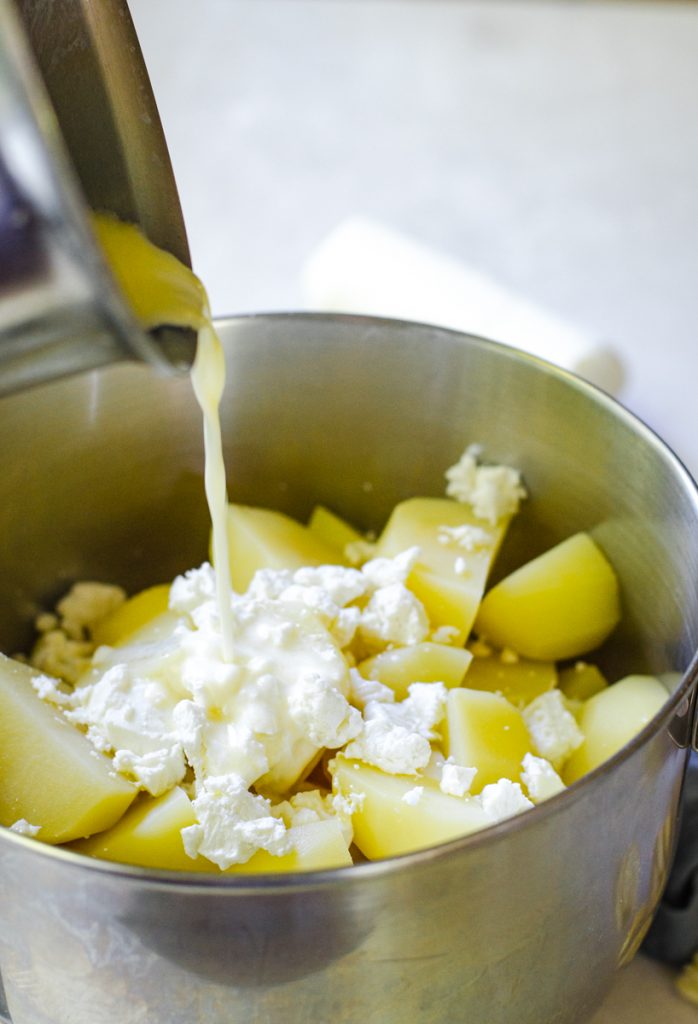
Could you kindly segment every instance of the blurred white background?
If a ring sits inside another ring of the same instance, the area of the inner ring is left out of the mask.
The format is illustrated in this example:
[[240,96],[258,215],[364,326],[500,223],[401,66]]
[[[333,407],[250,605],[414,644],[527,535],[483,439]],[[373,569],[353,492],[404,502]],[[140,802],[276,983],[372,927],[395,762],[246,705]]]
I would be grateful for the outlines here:
[[177,176],[196,269],[210,290],[215,313],[296,309],[301,305],[300,271],[306,258],[336,224],[353,214],[366,214],[488,274],[501,284],[602,340],[610,338],[632,368],[623,398],[698,471],[698,408],[693,372],[698,368],[698,5],[668,2],[532,2],[516,0],[132,0],[131,6],[156,93]]
[[[533,2],[518,0],[130,0],[173,158],[196,270],[207,284],[216,314],[300,308],[302,265],[321,240],[345,217],[365,214],[485,273],[599,340],[611,340],[631,369],[623,400],[671,443],[693,471],[698,473],[698,347],[698,5],[668,2]],[[640,959],[625,972],[595,1024],[694,1021],[696,1011],[674,998],[668,973]]]

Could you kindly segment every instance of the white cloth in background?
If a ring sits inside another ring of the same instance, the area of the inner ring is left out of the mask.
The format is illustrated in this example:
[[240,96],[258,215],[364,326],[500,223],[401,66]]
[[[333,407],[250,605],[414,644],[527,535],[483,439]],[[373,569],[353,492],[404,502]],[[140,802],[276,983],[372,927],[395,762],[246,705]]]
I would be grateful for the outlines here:
[[531,353],[581,375],[611,394],[618,394],[624,381],[624,368],[619,356],[610,345],[603,344],[566,322],[508,290],[488,276],[369,219],[356,217],[341,222],[309,257],[303,270],[303,288],[306,307],[312,310],[376,315],[429,323],[487,337]]

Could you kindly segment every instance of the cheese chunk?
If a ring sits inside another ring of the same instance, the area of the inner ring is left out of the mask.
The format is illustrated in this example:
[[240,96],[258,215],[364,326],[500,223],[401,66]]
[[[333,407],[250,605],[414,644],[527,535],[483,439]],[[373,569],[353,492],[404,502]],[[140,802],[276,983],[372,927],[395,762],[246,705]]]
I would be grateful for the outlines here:
[[49,843],[61,843],[107,829],[121,817],[136,796],[136,788],[115,773],[109,760],[95,750],[90,742],[54,708],[40,699],[34,690],[32,680],[41,677],[35,670],[0,654],[0,700],[2,707],[0,718],[0,823],[8,827],[21,818],[40,826],[39,839]]
[[616,574],[607,559],[588,534],[578,533],[523,566],[501,581],[485,596],[477,616],[476,631],[496,647],[511,648],[521,655],[539,660],[555,660],[576,657],[599,646],[617,624],[620,617],[619,590]]

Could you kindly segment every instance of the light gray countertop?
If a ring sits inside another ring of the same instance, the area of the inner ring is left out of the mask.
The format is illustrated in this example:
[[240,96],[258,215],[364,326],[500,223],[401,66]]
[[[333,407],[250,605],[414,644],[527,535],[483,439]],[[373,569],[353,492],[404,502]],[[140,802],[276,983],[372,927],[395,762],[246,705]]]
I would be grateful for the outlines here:
[[[336,224],[351,215],[366,214],[491,275],[494,279],[599,338],[612,340],[632,370],[623,400],[671,443],[693,471],[698,473],[698,404],[694,374],[698,367],[698,5],[686,3],[528,2],[524,0],[152,0],[130,0],[169,141],[196,268],[208,286],[215,313],[295,309],[301,305],[300,270],[311,251]],[[623,973],[595,1024],[695,1021],[696,1011],[673,996],[671,975],[641,958]]]

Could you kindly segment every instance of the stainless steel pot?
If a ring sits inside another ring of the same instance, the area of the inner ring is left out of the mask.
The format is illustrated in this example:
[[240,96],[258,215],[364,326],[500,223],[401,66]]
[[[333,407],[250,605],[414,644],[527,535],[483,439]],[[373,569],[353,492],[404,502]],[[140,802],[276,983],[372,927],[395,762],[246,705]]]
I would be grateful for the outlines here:
[[[662,713],[620,754],[569,790],[527,814],[472,837],[419,853],[333,872],[255,880],[177,875],[98,863],[5,831],[0,836],[0,963],[12,1024],[404,1024],[571,1024],[589,1017],[617,971],[637,950],[666,878],[690,730],[698,641],[698,496],[684,468],[650,431],[607,397],[559,370],[496,344],[434,328],[354,317],[279,315],[230,320],[220,324],[230,364],[223,425],[232,496],[306,515],[317,500],[328,504],[363,528],[379,528],[394,502],[413,494],[442,494],[443,472],[471,441],[483,442],[487,457],[521,467],[531,494],[509,538],[498,571],[579,529],[589,529],[608,552],[622,578],[625,613],[622,628],[601,655],[610,671],[680,672],[681,676]],[[27,645],[31,617],[76,578],[118,581],[131,589],[161,581],[205,558],[207,546],[199,417],[186,380],[156,378],[146,367],[115,367],[0,401],[0,648],[10,652]]]

